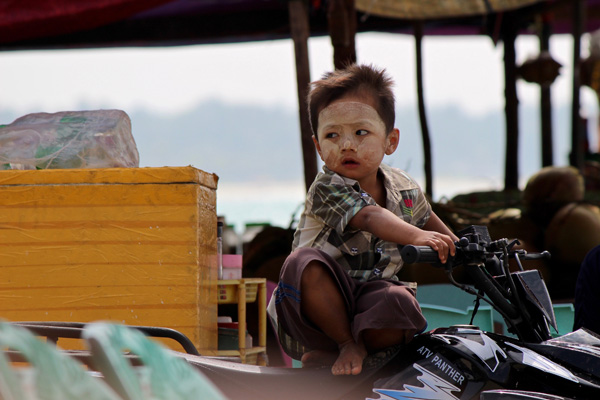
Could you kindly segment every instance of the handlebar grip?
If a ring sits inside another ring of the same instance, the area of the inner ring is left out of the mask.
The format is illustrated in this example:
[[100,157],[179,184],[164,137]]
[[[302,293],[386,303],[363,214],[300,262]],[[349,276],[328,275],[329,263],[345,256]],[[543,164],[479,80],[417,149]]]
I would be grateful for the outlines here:
[[531,260],[546,259],[550,259],[551,257],[550,253],[548,251],[544,251],[540,253],[526,253],[525,255],[521,255],[520,258],[523,260]]
[[423,246],[407,245],[402,248],[401,252],[401,256],[403,260],[406,264],[419,263],[439,263],[440,261],[437,251],[428,246]]

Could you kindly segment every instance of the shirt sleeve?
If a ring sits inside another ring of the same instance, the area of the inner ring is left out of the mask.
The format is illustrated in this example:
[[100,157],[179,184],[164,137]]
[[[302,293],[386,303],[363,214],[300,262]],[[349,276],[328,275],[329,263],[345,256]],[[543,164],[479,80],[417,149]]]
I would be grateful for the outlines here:
[[332,228],[340,234],[344,233],[351,219],[363,208],[369,205],[376,205],[374,199],[366,192],[360,189],[358,183],[352,185],[342,185],[327,183],[321,183],[314,186],[314,190],[312,210],[313,215],[322,220],[324,224]]
[[414,208],[412,222],[416,227],[422,228],[426,224],[429,219],[431,215],[432,209],[430,204],[426,198],[422,190],[420,188],[415,191],[416,199],[412,200],[414,204]]

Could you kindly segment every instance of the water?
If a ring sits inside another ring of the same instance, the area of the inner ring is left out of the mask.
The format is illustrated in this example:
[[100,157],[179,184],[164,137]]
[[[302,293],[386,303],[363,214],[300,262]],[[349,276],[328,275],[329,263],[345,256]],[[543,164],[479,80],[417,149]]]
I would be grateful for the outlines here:
[[305,193],[304,185],[300,182],[290,182],[276,183],[272,182],[227,184],[219,182],[217,193],[217,214],[225,217],[226,224],[233,225],[238,235],[244,232],[246,224],[257,223],[268,223],[274,226],[285,227],[290,226],[295,213],[303,204]]
[[[238,234],[243,234],[246,224],[257,223],[265,223],[285,228],[289,227],[293,220],[297,219],[302,209],[305,193],[303,182],[289,182],[277,183],[273,182],[247,183],[225,183],[219,182],[217,193],[217,214],[226,218],[226,224],[233,225]],[[434,199],[438,201],[445,198],[450,199],[458,194],[476,191],[497,190],[502,190],[502,180],[498,178],[456,177],[458,178],[436,178],[434,185]]]

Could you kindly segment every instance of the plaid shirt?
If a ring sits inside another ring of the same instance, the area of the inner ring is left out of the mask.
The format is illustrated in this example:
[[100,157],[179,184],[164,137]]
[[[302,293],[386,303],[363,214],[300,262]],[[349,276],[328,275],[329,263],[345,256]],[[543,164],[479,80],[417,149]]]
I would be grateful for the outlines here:
[[[294,236],[293,249],[300,247],[312,247],[320,249],[328,253],[346,269],[352,277],[362,280],[368,280],[382,278],[395,278],[395,274],[401,269],[403,263],[400,254],[401,247],[396,243],[384,241],[365,231],[361,231],[348,226],[349,222],[364,206],[377,204],[373,198],[361,188],[357,181],[336,174],[324,166],[324,173],[320,172],[308,191],[305,207]],[[403,171],[381,164],[379,172],[383,175],[386,192],[386,208],[410,224],[422,228],[430,217],[431,207],[417,183]]]

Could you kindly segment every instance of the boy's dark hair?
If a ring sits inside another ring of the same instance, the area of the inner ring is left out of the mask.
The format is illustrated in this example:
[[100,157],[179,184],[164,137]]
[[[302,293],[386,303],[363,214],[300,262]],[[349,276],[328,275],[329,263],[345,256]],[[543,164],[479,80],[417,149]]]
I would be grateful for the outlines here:
[[392,90],[393,82],[391,78],[387,76],[384,69],[378,69],[373,66],[352,64],[345,68],[324,74],[320,80],[311,83],[307,101],[312,132],[317,139],[318,118],[320,111],[336,100],[348,94],[369,95],[377,102],[376,110],[384,123],[387,134],[393,130],[395,118],[395,100]]

